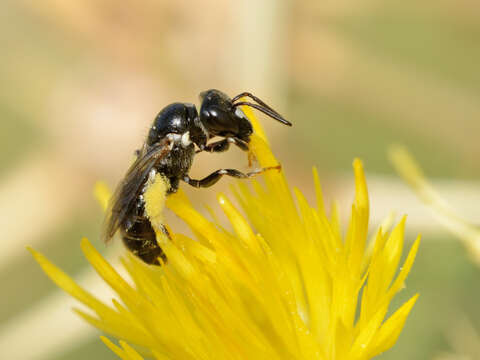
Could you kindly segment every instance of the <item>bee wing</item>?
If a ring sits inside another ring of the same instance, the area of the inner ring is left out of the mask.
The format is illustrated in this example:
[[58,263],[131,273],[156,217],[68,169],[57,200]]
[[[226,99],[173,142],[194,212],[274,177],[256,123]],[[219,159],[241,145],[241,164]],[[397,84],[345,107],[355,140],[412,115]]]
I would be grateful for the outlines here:
[[128,170],[124,178],[117,187],[109,202],[101,236],[104,242],[108,242],[112,239],[116,232],[125,220],[129,213],[136,204],[136,198],[140,195],[143,186],[148,177],[150,172],[156,163],[167,155],[172,147],[173,143],[168,137],[158,144],[147,150],[142,152]]

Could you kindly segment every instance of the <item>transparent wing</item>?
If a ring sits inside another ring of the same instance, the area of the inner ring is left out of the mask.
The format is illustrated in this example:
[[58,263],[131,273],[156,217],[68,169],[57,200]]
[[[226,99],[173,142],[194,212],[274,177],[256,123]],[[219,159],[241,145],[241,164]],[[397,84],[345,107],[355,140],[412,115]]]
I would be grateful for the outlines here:
[[148,177],[150,172],[157,162],[166,156],[172,148],[172,143],[170,139],[165,140],[147,150],[142,152],[128,170],[124,178],[118,185],[109,202],[101,236],[103,241],[107,242],[111,240],[128,215],[136,204],[136,199],[140,194],[143,186]]

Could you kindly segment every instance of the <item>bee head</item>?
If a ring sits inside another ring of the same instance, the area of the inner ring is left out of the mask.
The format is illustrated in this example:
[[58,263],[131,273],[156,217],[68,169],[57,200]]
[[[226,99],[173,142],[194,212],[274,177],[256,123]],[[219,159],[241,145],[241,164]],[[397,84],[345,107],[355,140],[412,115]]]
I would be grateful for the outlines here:
[[230,97],[218,90],[213,89],[202,92],[200,95],[201,100],[200,117],[200,121],[206,129],[210,137],[216,136],[229,137],[237,137],[247,142],[250,140],[250,136],[253,130],[250,122],[243,112],[238,108],[234,107]]
[[[291,123],[286,120],[279,114],[255,96],[247,92],[242,93],[232,98],[220,91],[215,89],[211,89],[201,93],[200,98],[202,102],[200,110],[200,121],[204,126],[210,137],[216,136],[229,137],[236,137],[246,142],[250,142],[250,136],[253,131],[252,125],[247,117],[240,108],[240,106],[247,106],[252,107],[285,124],[291,126]],[[242,101],[237,101],[244,97],[249,97],[258,103],[253,103]]]

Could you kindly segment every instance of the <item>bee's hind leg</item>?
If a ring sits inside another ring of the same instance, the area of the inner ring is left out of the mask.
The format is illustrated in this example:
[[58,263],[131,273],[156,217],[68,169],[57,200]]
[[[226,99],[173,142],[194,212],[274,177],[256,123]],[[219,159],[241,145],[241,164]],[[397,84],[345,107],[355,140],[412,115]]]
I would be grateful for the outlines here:
[[161,229],[164,235],[166,235],[169,240],[171,241],[172,239],[172,237],[168,229],[165,225],[161,225]]

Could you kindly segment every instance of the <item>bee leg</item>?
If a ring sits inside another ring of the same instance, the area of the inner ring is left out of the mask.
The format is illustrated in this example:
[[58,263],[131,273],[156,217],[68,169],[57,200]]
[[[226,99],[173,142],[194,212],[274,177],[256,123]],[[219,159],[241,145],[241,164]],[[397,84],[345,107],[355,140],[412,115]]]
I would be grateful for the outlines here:
[[240,148],[240,149],[244,151],[248,151],[249,150],[248,143],[238,138],[232,137],[227,137],[225,139],[205,145],[206,146],[202,149],[196,151],[197,153],[200,152],[204,151],[209,152],[223,152],[229,149],[230,144],[233,144]]
[[220,179],[224,175],[242,179],[249,178],[260,174],[266,171],[271,170],[280,170],[282,166],[278,165],[278,166],[267,167],[254,170],[253,172],[243,173],[238,170],[234,169],[220,169],[216,171],[204,178],[199,180],[191,179],[188,175],[183,178],[183,181],[192,186],[197,188],[204,187],[209,187],[217,183]]
[[169,240],[172,240],[172,238],[169,231],[168,230],[166,226],[162,225],[161,228],[162,231],[164,235],[166,235]]

